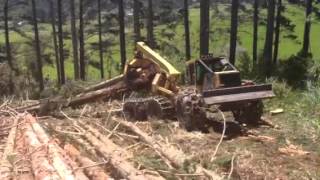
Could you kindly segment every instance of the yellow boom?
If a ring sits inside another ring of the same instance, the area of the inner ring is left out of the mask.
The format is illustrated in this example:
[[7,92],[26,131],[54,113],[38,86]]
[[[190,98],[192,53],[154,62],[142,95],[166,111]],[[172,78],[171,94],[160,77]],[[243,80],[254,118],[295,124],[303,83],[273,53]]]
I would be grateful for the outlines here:
[[143,42],[138,42],[137,45],[137,50],[142,52],[147,58],[149,58],[157,64],[170,76],[179,77],[181,73],[175,68],[165,59],[162,57]]

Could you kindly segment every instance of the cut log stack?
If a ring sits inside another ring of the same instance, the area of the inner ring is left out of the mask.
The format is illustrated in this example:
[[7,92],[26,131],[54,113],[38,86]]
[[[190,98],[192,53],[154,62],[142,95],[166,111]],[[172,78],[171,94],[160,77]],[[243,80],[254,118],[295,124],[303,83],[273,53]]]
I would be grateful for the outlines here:
[[[48,180],[46,179],[55,180],[87,180],[91,179],[96,180],[106,180],[111,179],[104,173],[103,169],[99,167],[95,167],[97,163],[86,157],[80,155],[80,153],[71,155],[69,152],[61,148],[55,139],[51,139],[49,135],[45,131],[38,122],[36,118],[29,114],[18,114],[13,120],[13,124],[8,128],[11,128],[7,139],[5,148],[0,160],[0,179],[9,180],[9,179],[28,180]],[[28,162],[31,167],[22,168],[21,166],[22,162]],[[73,148],[73,152],[80,152],[74,148]]]

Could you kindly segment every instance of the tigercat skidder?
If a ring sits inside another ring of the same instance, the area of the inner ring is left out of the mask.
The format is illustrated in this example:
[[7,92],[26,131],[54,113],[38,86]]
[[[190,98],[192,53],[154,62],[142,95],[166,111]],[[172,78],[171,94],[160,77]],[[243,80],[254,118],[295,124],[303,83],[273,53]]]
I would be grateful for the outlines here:
[[123,111],[128,119],[145,120],[150,117],[178,119],[180,125],[188,130],[201,130],[206,127],[209,120],[215,119],[214,114],[220,111],[228,111],[233,113],[235,120],[244,123],[253,123],[259,121],[263,111],[262,99],[270,98],[274,96],[271,85],[257,85],[251,81],[245,81],[241,80],[240,72],[224,57],[214,57],[211,55],[204,56],[197,60],[193,61],[187,62],[188,76],[192,85],[177,87],[181,73],[165,59],[142,42],[137,42],[136,51],[133,59],[126,64],[123,74],[85,89],[78,95],[67,99],[62,97],[40,100],[40,102],[29,106],[18,108],[17,111],[21,112],[28,111],[34,113],[45,115],[49,112],[62,108],[71,107],[78,107],[87,103],[99,100],[104,100],[112,98],[123,98]]
[[242,81],[239,71],[224,57],[213,57],[212,55],[204,56],[197,60],[193,61],[187,62],[188,72],[190,78],[193,86],[183,87],[178,87],[177,84],[180,74],[170,63],[142,42],[138,42],[137,45],[135,58],[127,64],[123,76],[126,83],[133,93],[125,100],[123,108],[128,117],[141,120],[150,117],[167,118],[176,117],[179,121],[180,125],[188,130],[194,130],[203,127],[210,113],[220,111],[229,111],[233,113],[235,120],[244,123],[253,123],[259,120],[263,112],[263,108],[262,99],[270,98],[274,96],[272,89],[272,85],[257,85],[251,81]]

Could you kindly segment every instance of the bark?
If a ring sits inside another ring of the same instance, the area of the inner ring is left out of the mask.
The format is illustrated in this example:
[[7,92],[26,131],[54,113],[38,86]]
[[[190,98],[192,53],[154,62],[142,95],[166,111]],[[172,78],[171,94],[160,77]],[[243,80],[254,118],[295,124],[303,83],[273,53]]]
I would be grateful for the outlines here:
[[56,69],[57,73],[57,77],[58,85],[61,85],[61,79],[60,75],[61,75],[60,69],[59,52],[58,42],[57,38],[56,25],[56,19],[55,8],[54,4],[52,0],[49,0],[50,8],[50,17],[52,29],[53,42],[55,54]]
[[306,0],[306,19],[304,31],[304,37],[303,41],[302,54],[303,56],[307,56],[309,51],[310,43],[310,38],[311,22],[312,5],[312,2],[314,1],[310,0]]
[[59,48],[59,52],[60,70],[60,80],[62,85],[65,84],[65,77],[64,60],[64,50],[63,33],[63,22],[62,15],[63,17],[62,6],[62,0],[58,0],[57,11],[58,9],[58,30]]
[[[64,149],[70,157],[72,157],[76,161],[83,167],[92,165],[97,164],[97,163],[86,157],[82,156],[81,155],[81,154],[75,147],[70,144],[66,144],[68,145],[65,145]],[[84,169],[85,174],[92,180],[105,180],[109,179],[109,176],[104,172],[103,168],[102,168],[98,166],[92,166],[94,167],[89,167]]]
[[255,66],[257,63],[257,56],[258,40],[258,29],[259,13],[259,0],[254,0],[254,7],[253,24],[253,65]]
[[238,21],[238,16],[239,0],[232,0],[231,17],[231,23],[230,40],[230,55],[229,60],[234,66],[235,62],[236,50],[237,41],[237,37]]
[[54,168],[50,163],[47,156],[46,148],[44,148],[42,143],[39,140],[37,136],[32,129],[31,125],[28,123],[24,123],[22,127],[23,135],[27,150],[27,152],[33,152],[30,156],[33,173],[36,179],[42,180],[47,179],[57,180],[61,179]]
[[185,51],[186,59],[187,61],[191,59],[191,55],[190,38],[190,34],[189,17],[189,7],[188,0],[184,0],[184,20],[185,36]]
[[55,142],[51,140],[42,127],[38,124],[36,120],[32,115],[29,114],[25,116],[25,119],[32,129],[41,143],[46,144],[47,144],[47,152],[53,167],[54,167],[59,175],[62,179],[75,179],[72,169],[70,165],[72,163],[71,159],[67,159],[66,155],[63,151]]
[[209,0],[200,0],[200,56],[205,55],[207,55],[209,52],[209,26],[210,16],[209,18],[210,10],[210,5]]
[[148,8],[147,13],[148,11],[147,16],[148,14],[147,21],[147,40],[148,44],[151,48],[155,48],[154,32],[153,21],[154,14],[153,13],[153,0],[148,0]]
[[141,2],[138,0],[134,0],[133,3],[134,3],[133,7],[134,25],[134,36],[135,42],[139,42],[141,39],[140,21],[140,12],[141,6],[140,8]]
[[264,49],[263,56],[265,72],[266,76],[269,77],[271,76],[272,66],[273,42],[274,24],[274,20],[275,4],[275,0],[268,0],[268,9],[267,26],[266,35]]
[[35,0],[31,0],[32,4],[33,22],[34,32],[35,43],[35,47],[37,63],[37,70],[38,78],[37,76],[39,83],[39,88],[41,92],[44,88],[43,74],[42,67],[41,53],[40,44],[38,28],[37,16],[37,12]]
[[120,44],[121,62],[121,66],[122,70],[124,69],[126,62],[126,50],[125,37],[125,33],[124,16],[124,11],[123,0],[118,0],[118,11],[119,25],[120,37],[119,35],[120,40]]
[[130,163],[125,160],[125,158],[131,156],[125,153],[126,151],[115,144],[109,139],[105,137],[94,129],[89,126],[79,122],[83,128],[84,128],[88,131],[84,135],[89,142],[94,146],[96,150],[100,152],[106,159],[109,159],[110,164],[117,170],[122,177],[131,180],[138,180],[149,179],[141,172],[133,167]]
[[101,13],[101,0],[98,0],[98,22],[99,38],[99,48],[100,64],[100,69],[101,79],[105,78],[104,77],[104,65],[103,52],[102,35],[102,30]]
[[84,1],[82,0],[80,0],[79,5],[79,36],[80,54],[80,62],[79,60],[80,66],[80,77],[83,82],[86,78],[86,73],[85,68],[86,70],[85,57],[85,51],[84,34],[84,20],[83,18],[84,14],[83,9]]
[[78,46],[78,37],[76,28],[76,24],[75,7],[75,0],[70,0],[70,17],[72,40],[73,52],[74,70],[74,77],[77,81],[80,78],[79,73],[79,63]]
[[281,18],[282,4],[282,0],[278,0],[277,9],[276,23],[275,32],[275,36],[274,49],[273,64],[277,64],[278,58],[279,42],[280,34]]

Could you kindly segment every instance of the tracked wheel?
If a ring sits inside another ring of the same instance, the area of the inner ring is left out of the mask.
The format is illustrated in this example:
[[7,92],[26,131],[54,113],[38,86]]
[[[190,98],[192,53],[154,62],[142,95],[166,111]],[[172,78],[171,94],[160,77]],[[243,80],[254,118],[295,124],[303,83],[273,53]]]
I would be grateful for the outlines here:
[[254,101],[246,103],[240,106],[242,107],[236,110],[233,110],[233,113],[235,120],[241,123],[252,125],[254,125],[258,123],[261,120],[261,116],[263,115],[263,105],[262,101]]

